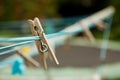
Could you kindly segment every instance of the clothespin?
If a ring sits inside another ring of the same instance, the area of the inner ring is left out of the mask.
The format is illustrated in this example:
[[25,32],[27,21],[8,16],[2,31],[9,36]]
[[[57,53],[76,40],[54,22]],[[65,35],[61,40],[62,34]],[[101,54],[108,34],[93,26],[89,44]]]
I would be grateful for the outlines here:
[[90,28],[86,27],[86,22],[83,20],[80,24],[84,31],[85,36],[89,38],[88,39],[93,43],[95,42],[95,38],[92,33],[89,29]]
[[24,59],[36,67],[40,67],[40,64],[32,58],[24,54],[23,53],[21,50],[17,50],[19,51],[16,51],[18,55],[22,56]]
[[38,51],[39,52],[41,61],[45,69],[47,69],[46,56],[44,55],[48,52],[52,58],[54,62],[58,65],[59,63],[54,53],[54,52],[50,46],[46,37],[43,29],[38,18],[33,19],[35,20],[29,20],[29,22],[32,32],[34,36],[38,36],[42,39],[38,40],[35,41]]

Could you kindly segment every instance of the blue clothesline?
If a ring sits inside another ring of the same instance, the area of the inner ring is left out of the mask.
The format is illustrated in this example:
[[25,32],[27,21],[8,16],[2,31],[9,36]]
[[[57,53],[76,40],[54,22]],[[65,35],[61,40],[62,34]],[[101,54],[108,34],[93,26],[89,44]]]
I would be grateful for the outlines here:
[[[0,42],[20,42],[18,43],[17,43],[3,47],[0,47],[0,50],[6,49],[14,47],[21,45],[30,43],[34,41],[35,40],[40,40],[40,37],[38,36],[34,36],[30,37],[25,37],[11,38],[0,38]],[[71,34],[75,34],[82,31],[82,29],[74,32],[60,32],[46,35],[46,36],[48,39],[51,38],[58,37],[59,36]]]
[[18,50],[16,49],[12,49],[2,52],[0,52],[0,56],[6,54],[12,53]]
[[[32,36],[30,37],[24,37],[10,38],[0,38],[0,42],[20,42],[27,41],[36,40],[40,40],[40,37],[38,36]],[[73,34],[83,31],[81,30],[77,30],[79,31],[71,32],[73,31],[69,32],[60,32],[46,35],[47,38],[51,38],[63,35]]]
[[[3,47],[0,47],[0,50],[9,48],[21,45],[26,44],[33,42],[33,40],[40,40],[40,37],[38,36],[34,36],[30,37],[26,37],[12,38],[0,38],[0,42],[17,42],[17,41],[21,43],[18,43],[7,46]],[[47,38],[51,38],[56,36],[65,35],[62,33],[55,33],[57,34],[53,34],[47,35]]]
[[0,47],[0,50],[2,50],[14,47],[22,45],[31,43],[32,42],[34,41],[24,41],[26,42],[22,42],[10,45],[2,47]]

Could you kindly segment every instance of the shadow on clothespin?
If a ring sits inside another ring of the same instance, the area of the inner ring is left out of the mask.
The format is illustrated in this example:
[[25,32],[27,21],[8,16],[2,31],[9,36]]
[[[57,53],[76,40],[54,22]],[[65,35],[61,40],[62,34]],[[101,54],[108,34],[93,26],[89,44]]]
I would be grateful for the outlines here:
[[[27,64],[32,66],[33,65],[33,66],[38,67],[40,67],[40,64],[32,58],[31,57],[24,54],[23,53],[23,52],[19,50],[15,52],[17,53],[17,54],[21,56],[26,60],[24,61],[30,62]],[[32,64],[32,65],[31,65],[31,64]]]
[[38,40],[35,41],[39,54],[40,54],[41,63],[43,64],[43,65],[45,69],[47,69],[46,56],[47,51],[48,52],[55,63],[58,65],[59,63],[54,53],[54,52],[50,46],[46,37],[43,29],[38,18],[33,19],[35,20],[28,20],[33,34],[34,36],[38,36],[42,39]]
[[84,31],[84,35],[93,43],[95,43],[95,38],[92,33],[86,25],[86,23],[83,19],[83,21],[81,21],[80,25],[83,29]]

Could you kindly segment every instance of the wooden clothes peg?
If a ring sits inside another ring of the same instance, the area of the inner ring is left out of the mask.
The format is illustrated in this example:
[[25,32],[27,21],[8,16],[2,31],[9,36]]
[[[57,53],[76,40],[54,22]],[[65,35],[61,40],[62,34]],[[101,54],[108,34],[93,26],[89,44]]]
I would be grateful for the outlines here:
[[46,56],[44,55],[48,52],[52,58],[54,62],[58,65],[59,63],[54,53],[54,52],[49,44],[44,32],[43,28],[42,27],[38,18],[34,18],[34,20],[28,20],[31,28],[31,30],[34,36],[38,36],[42,39],[38,40],[35,41],[39,54],[40,54],[41,63],[43,64],[43,65],[45,69],[47,69]]
[[20,51],[16,51],[17,54],[21,56],[27,61],[36,67],[40,67],[40,64],[32,58],[24,54],[23,53],[23,52],[19,50]]
[[95,42],[95,38],[92,33],[86,26],[86,22],[83,20],[80,24],[84,31],[85,36],[88,37],[88,38],[93,44]]

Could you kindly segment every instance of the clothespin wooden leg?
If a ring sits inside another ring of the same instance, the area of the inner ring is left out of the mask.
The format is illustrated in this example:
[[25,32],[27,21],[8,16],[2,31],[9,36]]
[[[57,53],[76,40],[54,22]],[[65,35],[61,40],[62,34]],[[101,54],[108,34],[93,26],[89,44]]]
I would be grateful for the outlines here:
[[[54,53],[56,52],[55,49],[55,43],[53,41],[49,40],[48,40],[50,44],[52,49],[53,49]],[[51,55],[50,54],[48,55],[50,58],[50,60],[54,61]]]
[[19,50],[20,51],[15,51],[26,60],[34,65],[34,66],[39,67],[40,67],[40,64],[36,61],[30,57],[24,54]]
[[85,22],[83,20],[80,24],[84,31],[84,33],[89,39],[93,44],[95,42],[95,38],[92,33],[86,26]]
[[59,63],[54,53],[54,52],[50,46],[48,42],[43,29],[38,18],[33,19],[35,20],[29,20],[29,22],[32,32],[34,36],[38,36],[42,39],[38,40],[35,41],[35,42],[39,53],[41,58],[42,63],[45,69],[47,69],[46,56],[45,55],[47,51],[49,53],[56,64],[60,64]]

